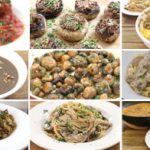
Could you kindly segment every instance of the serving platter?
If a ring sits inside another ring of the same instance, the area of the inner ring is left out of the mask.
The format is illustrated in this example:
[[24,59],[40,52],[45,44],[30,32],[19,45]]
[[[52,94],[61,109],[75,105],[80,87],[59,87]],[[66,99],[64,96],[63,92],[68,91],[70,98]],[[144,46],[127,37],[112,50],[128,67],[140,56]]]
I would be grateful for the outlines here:
[[12,47],[15,51],[16,49],[19,50],[25,50],[29,49],[29,42],[30,44],[29,37],[29,1],[23,0],[11,0],[12,6],[13,11],[16,16],[23,22],[24,26],[24,32],[19,38],[12,42],[8,44],[1,46],[0,45],[0,50],[8,49],[12,49]]
[[58,150],[62,148],[66,150],[71,150],[69,149],[78,150],[88,149],[92,150],[99,149],[99,150],[108,148],[118,143],[119,143],[120,139],[121,126],[120,109],[119,107],[109,102],[89,101],[83,101],[77,100],[79,101],[72,101],[81,103],[85,105],[89,105],[94,107],[101,111],[104,116],[112,123],[112,126],[106,135],[100,139],[95,141],[84,143],[77,143],[75,144],[71,143],[59,142],[51,138],[44,132],[43,127],[45,119],[46,116],[43,114],[43,110],[49,110],[49,114],[50,113],[58,106],[64,103],[65,103],[69,102],[65,100],[63,101],[60,100],[56,101],[49,101],[41,103],[31,109],[30,117],[31,123],[31,141],[37,145],[43,148],[48,149],[53,149]]
[[[97,41],[97,42],[102,48],[107,49],[119,49],[120,47],[120,35],[119,37],[115,42],[111,43],[105,43],[97,39],[97,38],[94,32],[95,32],[95,27],[99,21],[103,16],[104,11],[108,5],[111,1],[112,0],[97,0],[98,3],[100,7],[100,12],[96,19],[89,21],[89,23],[88,32],[83,40],[86,39],[91,39]],[[57,36],[57,33],[54,32],[57,30],[57,26],[59,18],[64,15],[64,13],[71,11],[74,11],[75,1],[76,0],[63,0],[63,10],[61,14],[55,19],[48,19],[52,22],[51,26],[53,27],[48,27],[47,32],[48,33],[54,33],[58,39],[62,40],[65,45],[66,46],[60,47],[63,49],[67,49],[71,48],[74,49],[77,44],[81,42],[82,41],[75,43],[67,42],[63,40],[60,36]],[[30,12],[36,12],[36,0],[31,0],[30,3]],[[31,39],[31,43],[35,41],[34,38],[32,41]],[[37,48],[33,48],[31,45],[31,49],[35,49]],[[42,37],[46,37],[46,35],[45,35]],[[113,1],[117,1],[119,0],[115,0]],[[37,49],[39,49],[38,47]]]
[[0,140],[0,149],[7,150],[13,149],[16,150],[23,149],[27,147],[29,142],[29,119],[28,115],[23,112],[22,111],[11,106],[10,106],[0,103],[0,110],[5,110],[6,108],[9,112],[14,118],[17,125],[17,126],[13,133],[8,137],[2,140]]

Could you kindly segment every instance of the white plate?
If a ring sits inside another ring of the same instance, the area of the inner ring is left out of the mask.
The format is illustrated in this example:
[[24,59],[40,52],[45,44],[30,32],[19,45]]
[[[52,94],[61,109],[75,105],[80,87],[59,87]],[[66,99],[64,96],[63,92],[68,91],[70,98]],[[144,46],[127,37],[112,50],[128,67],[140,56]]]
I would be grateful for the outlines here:
[[0,45],[0,50],[8,49],[19,50],[28,50],[29,48],[30,39],[29,36],[30,38],[29,29],[29,21],[30,23],[29,18],[29,1],[27,0],[11,0],[12,5],[13,7],[13,11],[16,16],[23,22],[25,28],[24,32],[19,38],[12,42],[8,44],[1,46]]
[[16,68],[18,72],[18,81],[15,87],[6,93],[5,93],[1,95],[0,94],[0,99],[7,97],[10,95],[11,95],[20,89],[23,85],[26,80],[27,76],[27,69],[26,65],[24,61],[17,53],[10,50],[6,50],[8,51],[0,51],[0,56],[10,61]]
[[148,148],[150,149],[150,130],[149,130],[146,135],[145,137],[145,141]]
[[121,5],[122,13],[130,16],[138,16],[142,13],[141,12],[137,12],[129,11],[125,9],[125,5],[127,5],[129,1],[130,0],[121,0]]
[[59,150],[63,148],[65,150],[99,150],[108,148],[116,144],[120,141],[121,131],[121,125],[120,108],[117,106],[109,102],[91,101],[72,101],[81,103],[85,105],[89,105],[94,107],[100,110],[105,117],[112,123],[112,127],[105,136],[98,140],[92,141],[93,142],[81,143],[70,143],[60,142],[51,138],[44,132],[43,127],[45,119],[45,117],[43,113],[43,110],[49,110],[49,113],[51,113],[55,108],[64,103],[65,103],[69,102],[65,100],[61,101],[62,100],[57,101],[50,101],[44,102],[38,105],[31,109],[30,116],[31,124],[30,122],[31,128],[31,141],[43,148],[48,149]]
[[[54,51],[58,51],[56,50],[51,50],[43,49],[42,51],[40,50],[31,50],[29,58],[29,67],[30,69],[32,65],[34,61],[34,60],[36,57],[40,57],[46,53]],[[113,49],[109,50],[109,49],[105,51],[107,51],[113,54],[116,58],[120,58],[121,56],[121,55],[120,51],[116,50],[111,50]],[[32,94],[32,91],[30,91],[30,96],[38,100],[43,100],[43,99]],[[119,98],[115,99],[117,100],[118,99],[119,101]],[[63,50],[66,51],[68,50]],[[95,51],[97,50],[92,50]]]
[[130,86],[125,80],[126,73],[128,66],[133,59],[140,54],[143,54],[147,51],[123,51],[122,66],[122,95],[124,99],[148,99],[148,98],[138,94],[133,90],[132,89]]
[[29,142],[29,119],[28,115],[21,111],[13,107],[3,104],[0,103],[0,110],[3,110],[8,109],[8,112],[13,115],[14,118],[16,122],[17,126],[14,132],[8,137],[2,140],[0,140],[0,149],[3,150],[19,150],[23,149],[27,147]]

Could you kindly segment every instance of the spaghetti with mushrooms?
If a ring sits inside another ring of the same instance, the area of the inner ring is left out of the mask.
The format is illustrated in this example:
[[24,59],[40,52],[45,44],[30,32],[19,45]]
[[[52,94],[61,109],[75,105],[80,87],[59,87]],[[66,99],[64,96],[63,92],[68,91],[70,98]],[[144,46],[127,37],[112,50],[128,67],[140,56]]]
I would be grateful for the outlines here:
[[82,143],[91,141],[99,139],[105,135],[107,131],[111,126],[111,123],[104,117],[100,111],[90,106],[86,106],[80,103],[76,103],[71,102],[63,104],[62,105],[58,107],[53,111],[44,125],[44,129],[48,135],[54,139],[65,142],[74,143]]

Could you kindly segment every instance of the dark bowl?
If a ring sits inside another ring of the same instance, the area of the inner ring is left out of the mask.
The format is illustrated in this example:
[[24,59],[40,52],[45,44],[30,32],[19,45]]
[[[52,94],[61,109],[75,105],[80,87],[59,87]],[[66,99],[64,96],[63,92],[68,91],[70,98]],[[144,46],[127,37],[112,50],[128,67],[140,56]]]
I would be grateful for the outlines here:
[[[132,116],[128,116],[123,114],[123,120],[127,122],[128,123],[138,126],[143,127],[150,127],[150,117],[140,117],[136,116],[138,117]],[[150,102],[143,101],[145,102],[123,102],[123,108],[128,107],[128,106],[140,103],[150,103]]]

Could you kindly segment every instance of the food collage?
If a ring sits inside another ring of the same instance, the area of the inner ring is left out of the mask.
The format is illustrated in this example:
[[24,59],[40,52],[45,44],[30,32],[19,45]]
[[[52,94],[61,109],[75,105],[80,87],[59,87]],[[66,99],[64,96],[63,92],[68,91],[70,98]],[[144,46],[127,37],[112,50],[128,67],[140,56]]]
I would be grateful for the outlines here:
[[150,150],[150,0],[18,0],[0,0],[0,150],[101,150]]

